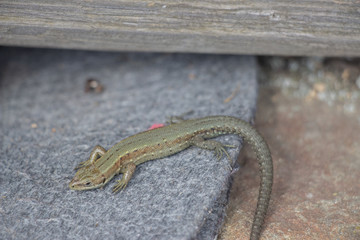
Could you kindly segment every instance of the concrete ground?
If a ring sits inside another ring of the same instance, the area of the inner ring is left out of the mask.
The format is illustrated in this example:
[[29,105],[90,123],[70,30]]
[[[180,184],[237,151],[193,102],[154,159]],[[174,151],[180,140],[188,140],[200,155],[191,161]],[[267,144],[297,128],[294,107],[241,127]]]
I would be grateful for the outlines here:
[[[275,172],[273,195],[262,239],[322,239],[360,239],[360,100],[360,59],[298,58],[260,57],[262,76],[256,118],[256,126],[266,139],[272,151]],[[230,196],[230,200],[227,211],[227,218],[220,235],[220,240],[248,239],[259,183],[253,176],[258,174],[258,167],[249,148],[242,157],[247,164],[235,174]]]

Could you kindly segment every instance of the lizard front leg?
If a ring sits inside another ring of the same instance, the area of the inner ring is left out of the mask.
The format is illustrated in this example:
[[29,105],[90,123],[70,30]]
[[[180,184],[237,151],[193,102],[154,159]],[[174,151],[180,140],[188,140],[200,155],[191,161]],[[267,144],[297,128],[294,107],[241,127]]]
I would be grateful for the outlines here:
[[93,149],[88,160],[81,162],[75,167],[75,170],[79,169],[92,164],[98,159],[106,153],[107,151],[106,149],[99,145],[98,145],[93,148]]
[[124,173],[120,181],[119,179],[118,182],[113,188],[113,192],[115,193],[126,188],[127,185],[130,180],[136,169],[136,165],[134,163],[130,163],[125,166],[125,167],[120,170],[120,173]]

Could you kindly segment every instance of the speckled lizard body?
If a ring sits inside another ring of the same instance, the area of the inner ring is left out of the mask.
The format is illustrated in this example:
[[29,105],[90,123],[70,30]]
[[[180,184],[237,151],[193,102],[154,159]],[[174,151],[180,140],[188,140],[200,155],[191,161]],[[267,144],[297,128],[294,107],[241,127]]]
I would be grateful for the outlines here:
[[116,192],[125,188],[135,171],[137,165],[147,161],[165,157],[181,151],[191,146],[195,146],[206,149],[215,151],[219,157],[224,153],[228,155],[224,147],[228,146],[216,141],[207,139],[227,134],[236,134],[244,138],[252,147],[256,154],[260,168],[260,174],[261,180],[257,206],[254,217],[250,239],[255,240],[259,239],[262,226],[268,207],[272,188],[273,176],[273,167],[270,151],[266,143],[259,133],[248,123],[238,118],[226,116],[212,116],[196,119],[186,120],[171,124],[167,126],[142,132],[124,139],[107,151],[103,147],[99,146],[94,147],[88,160],[81,163],[77,166],[78,171],[68,186],[75,190],[84,190],[102,187],[116,175],[122,173],[122,177],[115,186],[112,191]]

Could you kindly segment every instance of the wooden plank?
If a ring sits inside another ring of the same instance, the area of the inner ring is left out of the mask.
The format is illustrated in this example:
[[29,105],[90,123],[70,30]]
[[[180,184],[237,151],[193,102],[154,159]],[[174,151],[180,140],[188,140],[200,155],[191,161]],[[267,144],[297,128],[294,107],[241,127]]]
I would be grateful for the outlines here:
[[153,1],[127,0],[93,0],[81,1],[77,0],[62,1],[40,0],[0,0],[0,45],[46,47],[103,50],[181,52],[249,54],[309,55],[344,56],[360,56],[360,0],[304,0],[300,1],[286,0],[271,1],[267,0],[205,0],[201,1],[187,0],[168,1],[162,0]]

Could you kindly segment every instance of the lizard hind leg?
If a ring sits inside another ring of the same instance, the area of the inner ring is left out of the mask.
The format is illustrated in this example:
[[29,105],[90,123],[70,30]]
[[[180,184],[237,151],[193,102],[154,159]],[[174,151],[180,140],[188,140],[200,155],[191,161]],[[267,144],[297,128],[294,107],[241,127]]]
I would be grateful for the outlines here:
[[106,149],[99,145],[96,145],[93,149],[88,160],[81,162],[75,167],[75,170],[77,170],[81,168],[85,167],[92,164],[98,159],[106,153],[107,151]]
[[166,123],[169,124],[175,124],[180,122],[185,121],[184,116],[188,115],[193,113],[193,110],[191,110],[186,112],[181,114],[182,115],[171,116],[167,117],[167,119]]
[[225,148],[227,147],[231,148],[235,148],[237,146],[223,144],[220,142],[213,140],[206,140],[202,137],[201,136],[197,136],[196,138],[195,136],[192,142],[193,145],[203,149],[211,150],[215,151],[216,158],[219,160],[221,159],[224,153],[227,157],[230,165],[231,166],[233,161],[229,154]]

